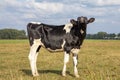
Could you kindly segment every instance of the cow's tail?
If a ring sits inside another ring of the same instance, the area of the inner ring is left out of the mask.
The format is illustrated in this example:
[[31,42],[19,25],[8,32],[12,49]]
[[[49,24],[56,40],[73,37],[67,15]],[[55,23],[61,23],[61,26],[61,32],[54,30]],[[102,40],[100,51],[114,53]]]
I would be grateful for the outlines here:
[[32,25],[33,24],[29,23],[27,25],[27,33],[30,45],[31,47],[33,43],[33,35],[31,29]]

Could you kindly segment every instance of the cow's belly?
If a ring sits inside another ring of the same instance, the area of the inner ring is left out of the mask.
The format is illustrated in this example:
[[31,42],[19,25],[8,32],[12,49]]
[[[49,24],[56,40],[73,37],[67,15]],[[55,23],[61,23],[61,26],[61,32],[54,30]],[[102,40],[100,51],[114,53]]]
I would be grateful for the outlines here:
[[65,40],[64,40],[61,42],[49,42],[45,43],[40,40],[42,39],[34,39],[34,44],[37,44],[41,46],[49,51],[53,52],[54,51],[63,51],[63,48],[65,44]]
[[[64,45],[65,45],[65,41],[64,40],[60,43],[61,42],[54,43],[56,42],[53,42],[48,45],[44,45],[43,47],[44,47],[48,50],[53,52],[54,51],[63,51]],[[52,43],[53,43],[53,44],[52,45]]]
[[59,52],[63,51],[63,48],[59,49],[56,49],[46,48],[48,51],[53,52]]

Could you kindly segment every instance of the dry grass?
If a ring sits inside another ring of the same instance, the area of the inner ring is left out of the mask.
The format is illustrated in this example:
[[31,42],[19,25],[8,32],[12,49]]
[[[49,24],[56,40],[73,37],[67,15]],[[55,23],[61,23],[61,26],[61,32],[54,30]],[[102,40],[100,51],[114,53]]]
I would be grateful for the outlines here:
[[67,77],[63,77],[61,76],[61,72],[63,65],[63,52],[53,53],[51,53],[46,50],[42,48],[39,54],[38,58],[37,65],[39,72],[40,76],[38,77],[32,77],[28,59],[29,47],[28,41],[26,40],[0,40],[0,80],[120,80],[120,41],[118,40],[85,40],[82,48],[79,54],[78,68],[80,76],[80,78],[78,79],[74,77],[73,72],[73,68],[72,59],[70,59],[70,61],[67,67]]

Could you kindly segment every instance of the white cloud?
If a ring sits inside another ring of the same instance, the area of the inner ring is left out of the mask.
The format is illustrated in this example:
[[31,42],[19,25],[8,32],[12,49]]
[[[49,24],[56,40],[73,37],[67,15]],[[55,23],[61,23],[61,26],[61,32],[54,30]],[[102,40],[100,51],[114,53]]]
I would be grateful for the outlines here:
[[28,19],[31,18],[29,19],[33,18],[37,18],[35,14],[29,13],[24,13],[22,17],[26,19]]
[[[24,1],[13,0],[9,1],[11,0],[5,0],[7,6],[8,5],[14,7],[17,11],[22,12],[23,12],[23,15],[27,13],[27,14],[30,13],[28,14],[39,16],[37,15],[41,16],[39,15],[44,16],[45,16],[49,15],[47,16],[53,15],[58,13],[62,15],[72,16],[72,14],[75,15],[82,16],[80,15],[95,16],[101,16],[106,15],[107,11],[108,13],[108,8],[101,7],[103,8],[98,7],[94,7],[92,8],[88,6],[90,5],[86,6],[88,5],[84,3],[90,3],[92,5],[96,4],[97,5],[104,5],[109,3],[109,4],[113,2],[115,3],[115,2],[119,0],[114,1],[106,0],[107,1],[99,0],[92,0],[91,2],[91,0],[87,2],[87,0],[82,1],[84,0],[80,1],[82,2],[78,1],[77,0],[76,3],[68,4],[67,4],[60,2],[48,2],[44,1],[40,2],[36,2],[35,0],[24,0],[26,1],[22,0]],[[118,13],[116,12],[111,12],[114,13]],[[65,3],[66,0],[64,0]],[[28,15],[28,16],[32,17],[29,15]],[[72,1],[74,2],[76,1],[74,1]],[[79,2],[78,4],[77,2],[78,2]]]
[[120,8],[118,10],[120,13]]
[[98,5],[102,6],[109,5],[120,5],[120,0],[96,0]]
[[7,6],[18,7],[22,7],[24,3],[25,2],[20,2],[16,0],[4,0],[4,4],[6,5],[3,6]]
[[48,2],[44,1],[40,2],[36,2],[35,0],[27,0],[27,5],[26,6],[32,10],[33,10],[37,13],[39,13],[43,15],[50,14],[48,15],[53,14],[54,14],[62,12],[63,8],[63,4],[62,3],[54,2]]
[[[82,0],[78,1],[78,2],[89,5],[94,6],[119,6],[120,4],[120,0]],[[76,2],[77,2],[77,1],[76,0]]]
[[63,9],[63,4],[59,3],[55,3],[51,2],[52,3],[45,2],[37,3],[39,2],[34,2],[34,7],[37,9],[42,10],[46,12],[55,13],[61,12]]

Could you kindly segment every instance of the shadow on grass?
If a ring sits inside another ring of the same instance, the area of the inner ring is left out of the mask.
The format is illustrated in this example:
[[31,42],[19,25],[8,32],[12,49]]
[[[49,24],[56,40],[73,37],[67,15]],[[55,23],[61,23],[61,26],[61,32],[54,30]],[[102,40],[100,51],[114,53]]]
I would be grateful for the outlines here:
[[[63,76],[62,75],[62,71],[60,70],[38,70],[38,73],[41,74],[46,74],[51,73],[55,74]],[[32,76],[31,70],[27,69],[21,69],[23,70],[19,70],[25,73],[26,75],[31,76]],[[68,71],[65,73],[73,77],[75,76],[73,75]]]

